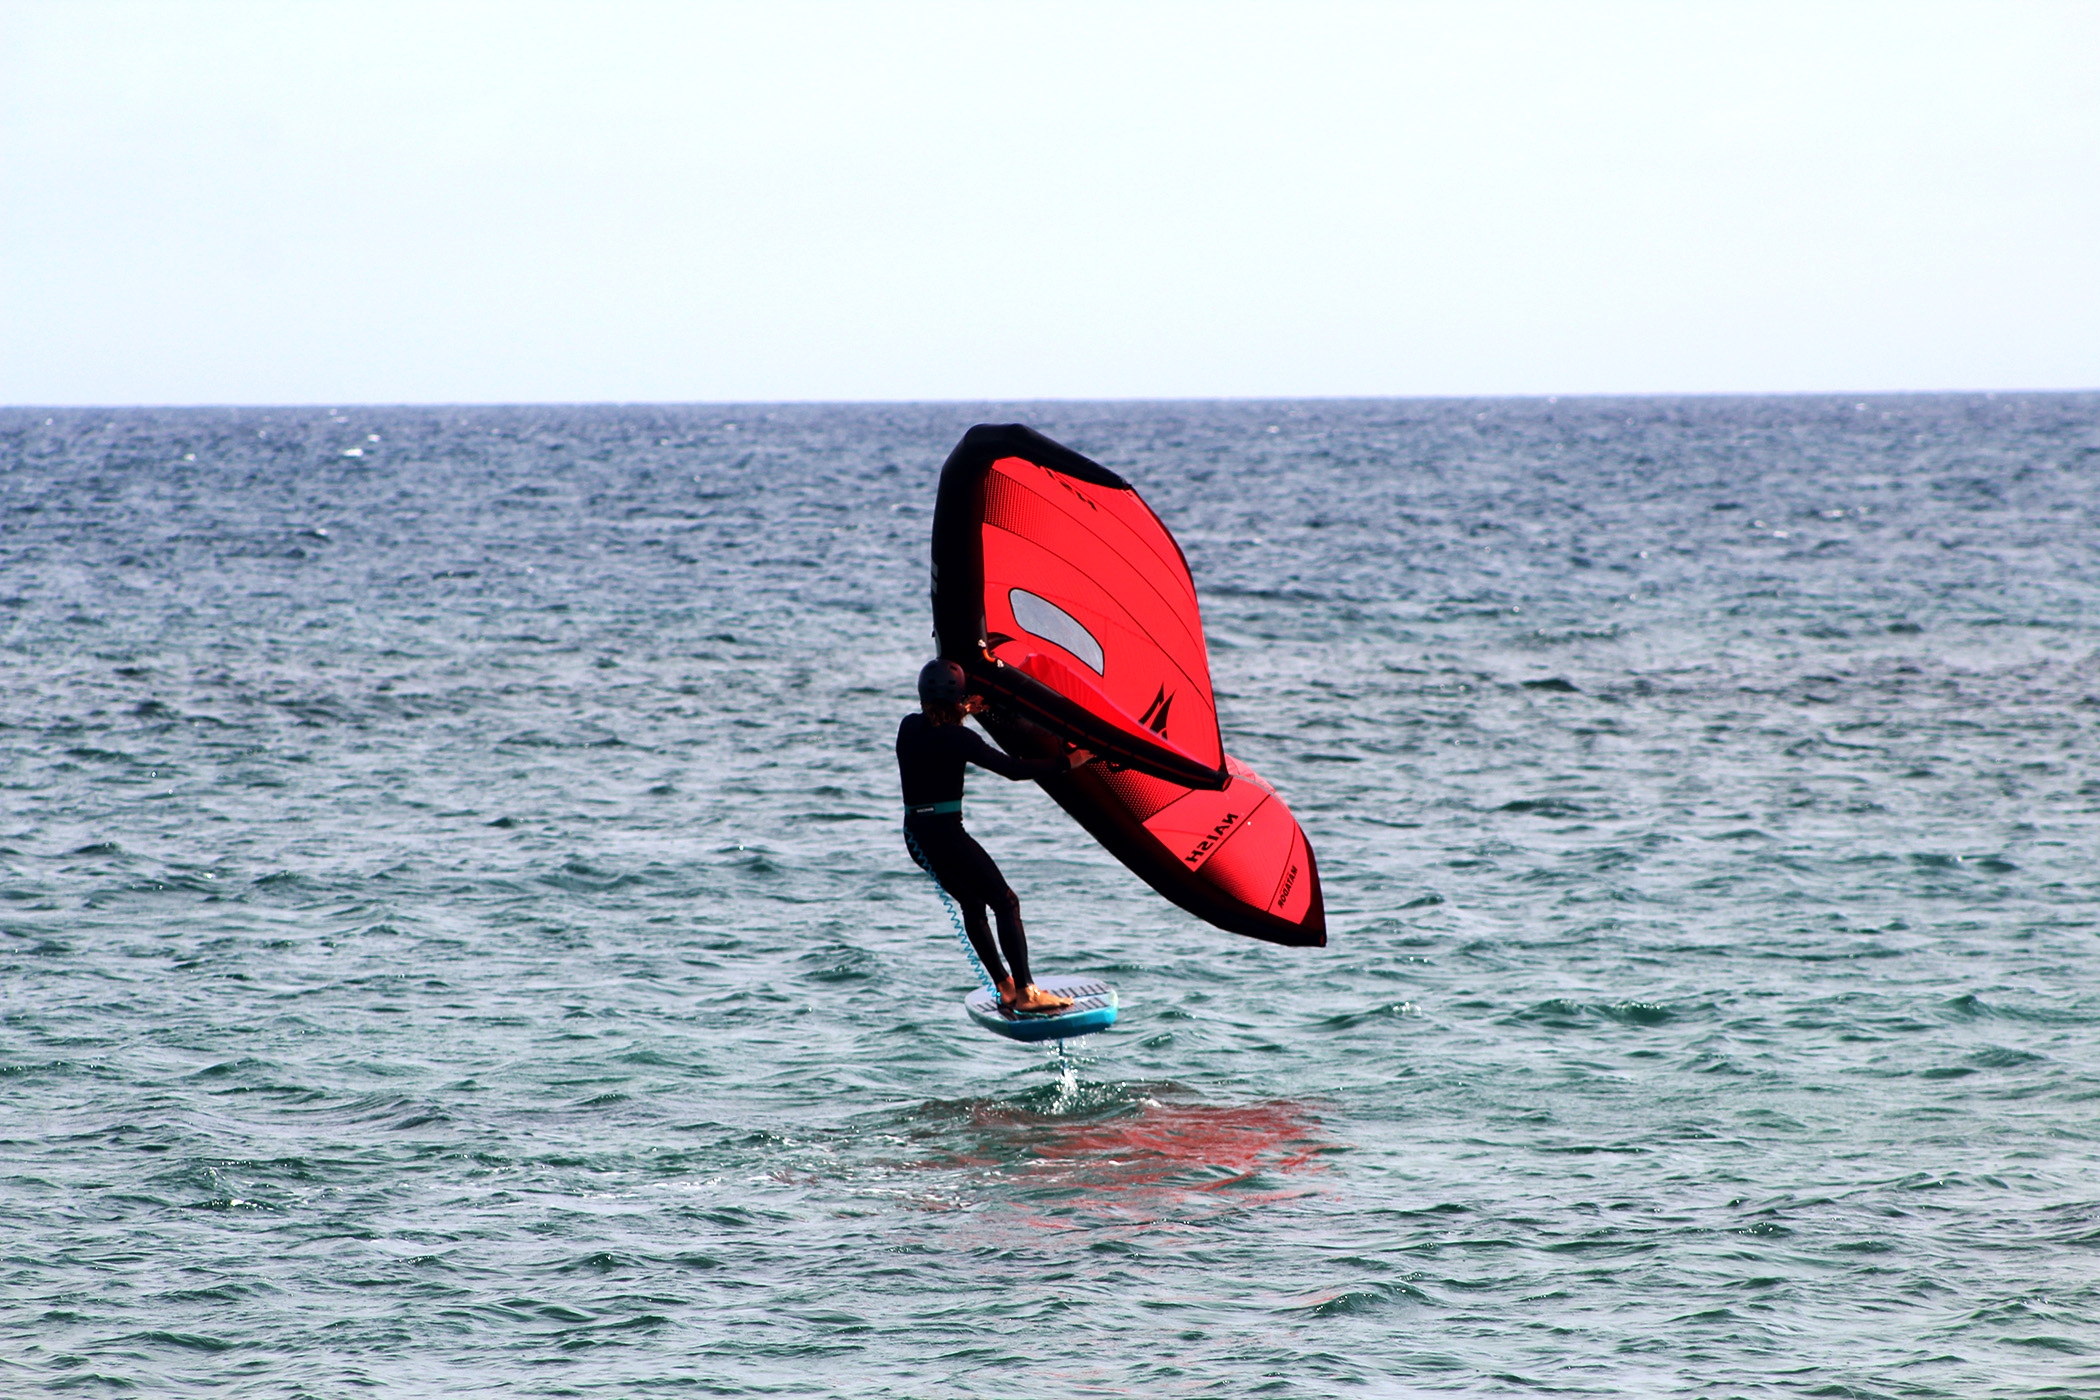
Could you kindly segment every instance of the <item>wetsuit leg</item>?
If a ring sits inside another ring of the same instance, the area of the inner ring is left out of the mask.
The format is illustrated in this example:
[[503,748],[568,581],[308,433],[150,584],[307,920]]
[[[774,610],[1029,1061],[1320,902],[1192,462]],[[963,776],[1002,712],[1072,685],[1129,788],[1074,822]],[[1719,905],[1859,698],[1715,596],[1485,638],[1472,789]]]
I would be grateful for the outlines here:
[[1007,973],[1001,962],[993,939],[983,903],[975,900],[958,898],[957,902],[961,909],[965,931],[976,954],[995,984],[1005,981]]
[[[979,957],[995,981],[1005,981],[1009,965],[1016,986],[1028,986],[1030,979],[1026,940],[1017,897],[988,853],[955,822],[913,824],[911,832],[923,855],[922,867],[930,869],[942,886],[962,907],[966,931]],[[1003,966],[986,925],[986,905],[996,920],[1007,966]]]
[[980,962],[995,983],[1006,980],[1007,972],[1002,964],[987,921],[984,901],[978,897],[968,874],[968,863],[954,854],[957,834],[967,841],[958,823],[907,824],[906,846],[915,863],[935,876],[942,889],[958,904],[966,935]]
[[1018,895],[1001,880],[1001,894],[991,897],[990,904],[998,926],[1000,942],[1013,972],[1016,988],[1024,988],[1032,984],[1024,927],[1022,922]]

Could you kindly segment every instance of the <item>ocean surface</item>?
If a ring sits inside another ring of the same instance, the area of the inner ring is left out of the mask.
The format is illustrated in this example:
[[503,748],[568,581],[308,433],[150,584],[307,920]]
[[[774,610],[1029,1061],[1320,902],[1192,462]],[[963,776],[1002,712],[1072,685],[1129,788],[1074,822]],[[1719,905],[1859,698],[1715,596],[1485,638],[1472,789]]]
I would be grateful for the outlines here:
[[[2079,1397],[2100,1387],[2100,395],[989,405],[0,411],[0,1394],[102,1396],[1296,1396]],[[973,778],[970,823],[1022,894],[1038,969],[1111,979],[1124,1019],[1063,1057],[979,1032],[959,1006],[974,981],[933,891],[901,846],[891,740],[929,646],[926,546],[938,464],[971,422],[1023,420],[1128,475],[1180,538],[1201,593],[1228,748],[1277,784],[1318,849],[1332,943],[1291,951],[1216,932],[1152,895],[1030,785]]]

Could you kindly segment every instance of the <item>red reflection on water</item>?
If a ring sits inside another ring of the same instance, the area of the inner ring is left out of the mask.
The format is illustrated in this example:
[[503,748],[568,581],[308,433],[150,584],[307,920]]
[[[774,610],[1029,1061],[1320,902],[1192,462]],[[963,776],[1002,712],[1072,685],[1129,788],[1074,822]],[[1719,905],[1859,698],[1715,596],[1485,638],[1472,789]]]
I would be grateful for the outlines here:
[[1054,1200],[1061,1216],[1110,1217],[1127,1222],[1160,1223],[1311,1194],[1312,1186],[1283,1184],[1266,1189],[1246,1189],[1256,1178],[1294,1177],[1326,1170],[1320,1157],[1336,1147],[1320,1135],[1318,1121],[1304,1105],[1283,1101],[1227,1106],[1147,1101],[1135,1111],[1095,1120],[1063,1120],[986,1107],[974,1116],[973,1128],[989,1133],[991,1152],[948,1164],[991,1168],[1018,1190],[1013,1204],[1030,1207],[1030,1218],[1047,1228],[1073,1228],[1083,1221],[1037,1214]]

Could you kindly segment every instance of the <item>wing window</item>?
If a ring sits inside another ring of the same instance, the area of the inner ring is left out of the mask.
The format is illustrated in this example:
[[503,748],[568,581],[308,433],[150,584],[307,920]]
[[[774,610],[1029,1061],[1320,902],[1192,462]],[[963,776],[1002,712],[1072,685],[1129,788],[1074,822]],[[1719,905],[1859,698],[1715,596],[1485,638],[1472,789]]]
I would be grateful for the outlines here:
[[1098,675],[1105,675],[1105,657],[1101,644],[1079,621],[1057,605],[1026,590],[1015,588],[1009,592],[1009,603],[1016,622],[1025,630],[1064,649],[1089,667]]

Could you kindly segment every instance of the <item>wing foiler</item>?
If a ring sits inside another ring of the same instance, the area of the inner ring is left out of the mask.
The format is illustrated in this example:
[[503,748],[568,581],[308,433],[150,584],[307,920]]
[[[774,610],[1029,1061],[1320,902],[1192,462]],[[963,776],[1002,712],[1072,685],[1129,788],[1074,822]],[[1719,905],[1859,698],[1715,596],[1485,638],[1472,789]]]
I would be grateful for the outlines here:
[[1312,849],[1284,801],[1269,784],[1222,749],[1197,596],[1185,559],[1164,525],[1122,477],[1022,425],[979,425],[967,432],[943,467],[932,530],[933,612],[939,654],[962,667],[992,706],[982,721],[1007,751],[1032,756],[1061,752],[1064,742],[1087,748],[1107,760],[1040,785],[1109,851],[1168,900],[1222,929],[1289,946],[1325,945],[1324,903]]

